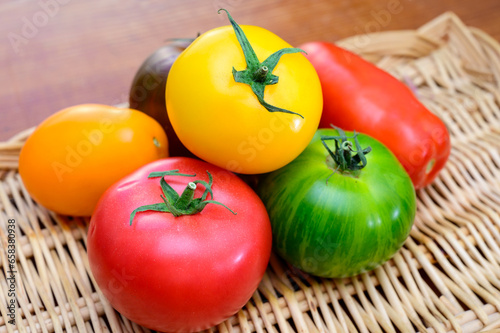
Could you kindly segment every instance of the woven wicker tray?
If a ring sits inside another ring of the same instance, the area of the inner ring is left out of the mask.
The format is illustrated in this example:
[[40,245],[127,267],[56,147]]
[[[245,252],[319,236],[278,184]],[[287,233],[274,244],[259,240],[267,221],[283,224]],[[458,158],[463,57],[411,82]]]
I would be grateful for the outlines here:
[[[446,13],[417,30],[388,32],[353,37],[339,42],[343,46],[357,52],[413,87],[420,99],[448,125],[452,136],[452,152],[447,166],[432,185],[418,192],[418,210],[415,225],[403,248],[389,262],[371,272],[347,279],[320,279],[300,274],[274,255],[259,288],[245,307],[237,314],[211,331],[230,332],[461,332],[493,331],[500,327],[500,185],[500,45],[481,31],[466,27],[453,13]],[[131,322],[113,310],[96,286],[91,274],[85,249],[88,220],[55,215],[34,203],[24,189],[16,169],[19,150],[32,128],[5,142],[0,142],[0,231],[1,249],[0,306],[0,332],[27,331],[124,332],[142,332],[149,331]],[[12,298],[9,294],[7,252],[9,219],[14,219],[16,227],[17,260],[15,271],[16,326],[9,324],[7,304]]]

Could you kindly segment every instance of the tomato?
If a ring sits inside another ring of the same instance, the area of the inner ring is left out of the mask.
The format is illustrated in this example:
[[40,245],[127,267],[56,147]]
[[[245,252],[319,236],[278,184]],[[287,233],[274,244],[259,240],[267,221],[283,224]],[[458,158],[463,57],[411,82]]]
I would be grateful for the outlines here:
[[386,261],[396,253],[408,236],[414,221],[416,209],[416,194],[410,178],[394,155],[380,142],[364,134],[356,134],[359,145],[353,139],[354,133],[325,129],[319,129],[309,145],[299,157],[284,167],[265,176],[260,182],[258,191],[268,210],[273,230],[273,240],[276,251],[287,261],[298,268],[311,274],[324,277],[346,277],[370,270]]
[[449,133],[444,122],[423,105],[406,85],[380,68],[349,51],[327,42],[311,42],[300,46],[307,52],[307,56],[318,72],[322,86],[324,97],[324,107],[320,127],[328,127],[332,124],[346,130],[356,130],[372,136],[386,145],[397,157],[411,177],[416,189],[429,185],[435,178],[446,163],[451,149]]
[[168,145],[165,133],[161,127],[154,119],[139,111],[96,104],[84,104],[70,107],[62,110],[45,119],[34,131],[26,141],[20,153],[19,162],[19,173],[26,188],[33,199],[43,206],[57,213],[76,216],[90,216],[99,198],[106,189],[116,181],[141,166],[157,159],[167,157]]
[[[270,257],[272,242],[270,221],[263,203],[254,191],[233,173],[199,160],[185,157],[172,157],[148,164],[110,187],[102,197],[91,219],[88,233],[87,246],[90,267],[98,285],[113,307],[126,317],[143,326],[160,331],[197,331],[216,325],[240,310],[252,296],[264,274]],[[162,195],[166,197],[165,201],[178,208],[167,208]],[[178,170],[165,175],[151,173]],[[181,215],[188,211],[193,215]],[[188,190],[194,184],[195,189]]]
[[156,50],[146,58],[137,71],[132,81],[129,96],[129,107],[144,112],[152,117],[162,125],[167,135],[169,146],[169,156],[194,156],[181,143],[171,125],[167,112],[165,102],[165,93],[166,83],[171,66],[177,58],[193,40],[174,40]]
[[177,59],[170,70],[166,90],[166,106],[171,123],[181,142],[198,157],[213,164],[241,174],[254,174],[272,171],[293,160],[307,146],[319,124],[322,108],[322,93],[317,73],[307,59],[296,49],[268,30],[254,26],[238,26],[228,14],[232,25],[217,28],[200,35]]

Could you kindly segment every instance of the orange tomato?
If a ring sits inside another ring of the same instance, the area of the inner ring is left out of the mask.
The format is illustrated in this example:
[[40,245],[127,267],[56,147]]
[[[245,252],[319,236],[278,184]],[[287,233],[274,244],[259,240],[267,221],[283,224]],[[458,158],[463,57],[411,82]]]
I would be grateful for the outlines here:
[[149,162],[168,156],[168,144],[166,134],[158,122],[140,111],[96,104],[84,104],[70,107],[55,113],[40,124],[25,142],[19,157],[19,173],[27,190],[34,200],[43,206],[57,213],[76,216],[90,216],[102,193],[115,182]]

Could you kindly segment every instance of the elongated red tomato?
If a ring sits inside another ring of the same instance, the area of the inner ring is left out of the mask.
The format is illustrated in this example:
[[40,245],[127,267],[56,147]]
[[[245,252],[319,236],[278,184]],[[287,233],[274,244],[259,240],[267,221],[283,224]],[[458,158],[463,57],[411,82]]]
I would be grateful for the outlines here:
[[410,176],[416,189],[421,188],[431,183],[445,164],[450,152],[450,140],[448,131],[444,123],[421,103],[407,86],[393,76],[353,53],[328,42],[310,42],[299,47],[307,52],[307,57],[316,69],[321,82],[324,99],[324,107],[319,127],[325,128],[334,125],[349,131],[355,130],[369,135],[379,140],[394,153]]
[[218,324],[241,309],[256,290],[267,266],[271,251],[272,238],[269,217],[261,200],[251,188],[233,173],[199,160],[183,157],[176,157],[159,160],[144,166],[109,188],[101,198],[90,222],[87,246],[90,267],[98,285],[113,307],[122,314],[136,323],[161,332],[198,331]]

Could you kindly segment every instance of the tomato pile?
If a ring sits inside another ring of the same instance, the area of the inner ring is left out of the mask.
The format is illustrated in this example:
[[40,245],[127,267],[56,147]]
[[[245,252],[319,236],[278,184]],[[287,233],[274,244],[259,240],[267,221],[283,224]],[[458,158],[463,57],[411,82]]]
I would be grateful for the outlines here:
[[130,109],[94,104],[77,105],[57,112],[38,126],[22,148],[19,160],[19,173],[28,192],[35,201],[58,214],[91,217],[87,240],[87,250],[91,271],[100,289],[115,309],[136,323],[158,331],[190,332],[209,328],[222,322],[240,310],[252,296],[264,276],[272,250],[302,272],[325,278],[348,277],[370,270],[390,259],[401,247],[410,233],[416,213],[416,189],[430,185],[445,164],[450,152],[450,138],[444,123],[426,108],[402,82],[356,55],[329,42],[309,42],[296,49],[266,29],[253,26],[239,26],[227,11],[219,9],[219,14],[227,15],[230,25],[211,30],[192,40],[177,40],[157,50],[139,68],[130,88]]

